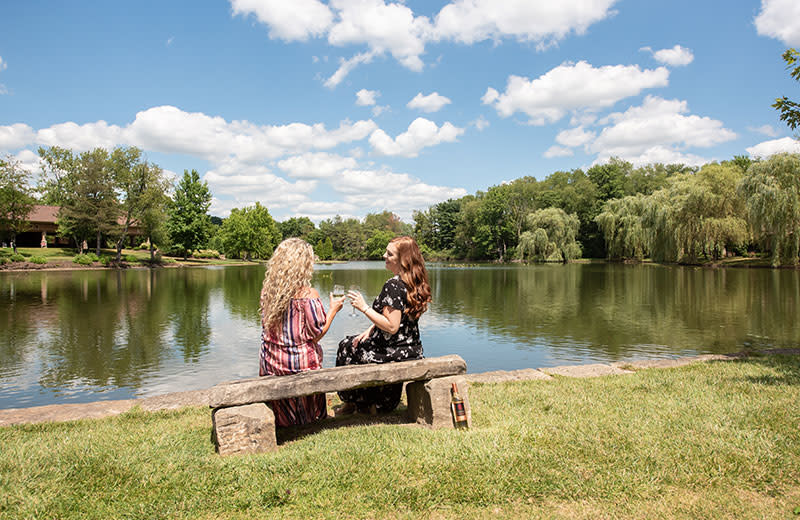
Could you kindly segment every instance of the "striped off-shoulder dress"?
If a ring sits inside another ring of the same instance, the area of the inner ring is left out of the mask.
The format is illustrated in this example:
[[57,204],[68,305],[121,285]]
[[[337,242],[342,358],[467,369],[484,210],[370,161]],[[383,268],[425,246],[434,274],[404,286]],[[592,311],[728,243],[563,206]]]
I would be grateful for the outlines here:
[[[291,300],[283,319],[281,329],[276,331],[262,330],[259,375],[287,375],[299,372],[321,368],[323,355],[321,347],[313,339],[321,332],[326,321],[326,313],[319,298],[297,298]],[[316,395],[280,400],[271,402],[277,425],[286,426],[304,424],[327,417],[325,394]]]

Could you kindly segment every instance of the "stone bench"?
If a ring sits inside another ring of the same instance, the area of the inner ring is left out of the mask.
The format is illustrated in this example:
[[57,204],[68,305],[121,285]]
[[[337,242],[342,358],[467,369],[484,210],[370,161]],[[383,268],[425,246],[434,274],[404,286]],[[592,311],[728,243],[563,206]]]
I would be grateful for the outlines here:
[[315,370],[284,376],[270,376],[220,383],[209,390],[209,406],[213,408],[212,417],[214,442],[219,455],[265,452],[277,449],[274,414],[266,403],[274,400],[388,384],[406,382],[407,416],[410,421],[433,428],[454,428],[450,410],[451,384],[455,382],[464,401],[469,426],[471,422],[467,383],[463,376],[466,372],[466,362],[456,355],[382,364],[353,365]]

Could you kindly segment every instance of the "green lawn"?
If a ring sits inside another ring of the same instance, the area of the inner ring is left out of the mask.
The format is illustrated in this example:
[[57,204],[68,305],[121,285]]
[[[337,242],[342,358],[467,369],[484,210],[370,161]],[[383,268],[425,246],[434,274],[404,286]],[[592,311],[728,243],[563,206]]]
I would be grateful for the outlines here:
[[[71,262],[77,253],[74,249],[66,248],[50,247],[46,248],[17,248],[17,252],[28,259],[35,256],[44,257],[53,268],[57,262]],[[233,259],[195,258],[189,257],[185,262],[182,258],[164,257],[164,265],[182,265],[186,266],[201,265],[231,265],[249,263],[239,259]],[[149,262],[150,256],[149,250],[135,249],[123,249],[122,254],[124,260],[126,256],[132,256],[144,263]],[[116,257],[116,249],[101,249],[101,256]],[[11,248],[0,248],[0,258],[11,256],[13,252]],[[95,248],[89,248],[86,253],[95,253]],[[101,263],[95,262],[94,267],[100,267]]]
[[334,420],[317,429],[281,431],[284,443],[277,453],[220,458],[210,442],[211,419],[208,408],[146,414],[137,410],[112,419],[0,428],[0,518],[208,518],[641,518],[711,518],[776,519],[799,518],[800,491],[800,356],[774,356],[737,361],[706,363],[671,369],[652,369],[625,376],[473,385],[470,392],[474,426],[470,431],[433,431],[409,425],[391,423],[343,425]]

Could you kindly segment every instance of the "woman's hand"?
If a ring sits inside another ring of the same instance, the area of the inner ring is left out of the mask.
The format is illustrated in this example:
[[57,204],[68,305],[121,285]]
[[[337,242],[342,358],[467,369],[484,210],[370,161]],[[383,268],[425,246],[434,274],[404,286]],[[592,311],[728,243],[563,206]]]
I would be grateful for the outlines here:
[[374,327],[374,326],[375,325],[371,326],[366,330],[357,336],[353,337],[353,343],[352,341],[353,347],[355,347],[363,340],[369,336],[372,331]]
[[329,293],[330,303],[330,309],[332,313],[337,313],[343,308],[345,297],[343,296],[339,298],[334,298],[333,293]]
[[355,309],[361,312],[365,312],[367,308],[367,305],[363,297],[359,291],[354,290],[350,290],[347,294],[351,304]]

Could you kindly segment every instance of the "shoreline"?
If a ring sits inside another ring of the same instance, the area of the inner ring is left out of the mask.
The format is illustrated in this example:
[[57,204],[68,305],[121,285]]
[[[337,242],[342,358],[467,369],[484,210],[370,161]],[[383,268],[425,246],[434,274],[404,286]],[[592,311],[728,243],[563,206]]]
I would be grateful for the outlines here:
[[[599,363],[523,369],[507,371],[502,370],[479,373],[468,373],[464,375],[469,384],[479,384],[534,380],[552,380],[556,377],[583,378],[626,375],[653,368],[672,368],[714,361],[730,361],[768,355],[800,355],[800,348],[774,348],[755,353],[751,352],[741,352],[730,354],[707,354],[667,359],[655,359],[624,362]],[[171,393],[156,396],[123,400],[98,401],[86,403],[45,405],[25,408],[16,408],[0,410],[0,427],[29,424],[103,418],[122,414],[138,406],[145,411],[173,410],[193,406],[209,406],[209,396],[210,388],[206,389]]]

